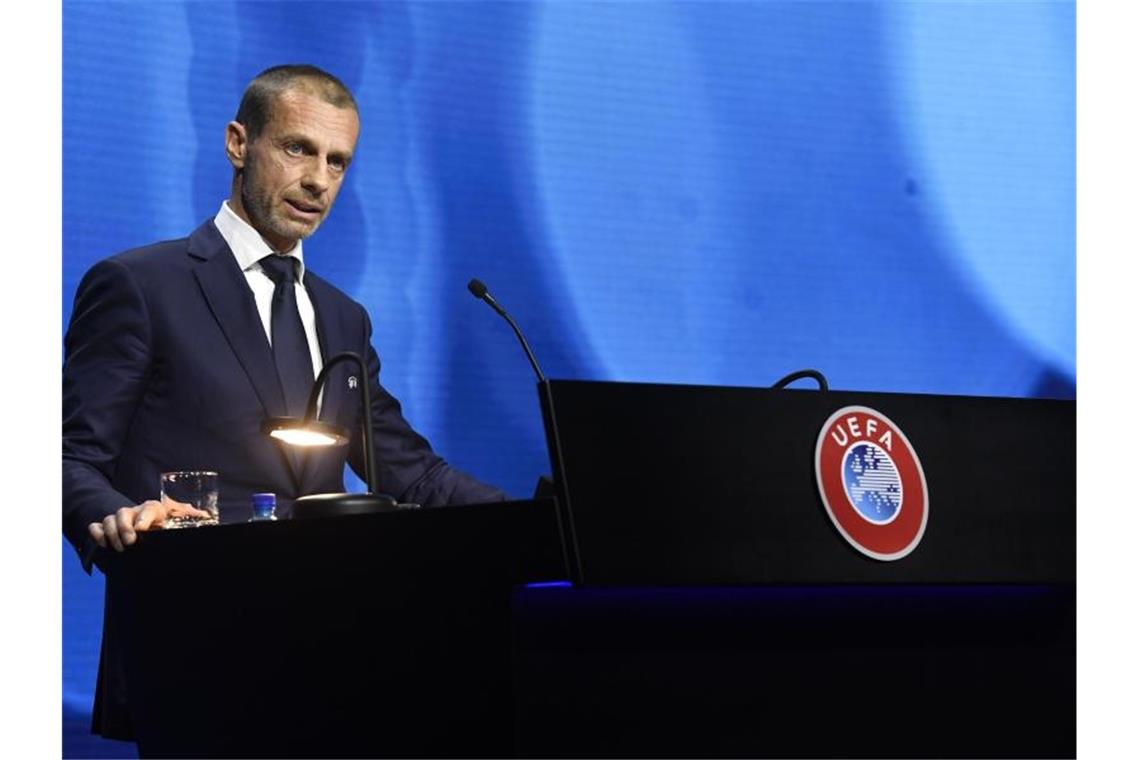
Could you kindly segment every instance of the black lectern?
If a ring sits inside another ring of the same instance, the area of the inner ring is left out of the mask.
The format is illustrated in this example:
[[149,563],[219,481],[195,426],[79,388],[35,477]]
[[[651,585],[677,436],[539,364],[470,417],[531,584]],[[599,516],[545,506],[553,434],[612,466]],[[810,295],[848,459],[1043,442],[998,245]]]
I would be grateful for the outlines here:
[[[1072,402],[555,381],[539,386],[560,499],[291,522],[231,525],[143,535],[129,553],[109,558],[106,635],[100,694],[105,706],[122,699],[143,756],[860,756],[1070,756],[1075,754],[1075,406]],[[888,525],[913,504],[917,477],[884,432],[889,422],[921,462],[927,498],[921,539],[898,560],[875,559],[849,542],[825,507],[818,471],[842,480],[850,498],[878,505],[864,515],[873,526]],[[816,450],[838,410],[873,410],[879,423],[839,415],[849,434],[844,455],[819,469]],[[856,450],[849,441],[864,436],[876,445]],[[570,575],[579,583],[542,586]]]
[[[551,381],[541,392],[550,451],[577,582],[593,585],[747,583],[1072,583],[1075,579],[1075,403],[1066,401],[567,381]],[[929,517],[922,539],[908,556],[890,563],[869,559],[844,540],[823,509],[813,459],[824,425],[837,410],[854,407],[878,409],[904,432],[922,464],[929,493]]]
[[564,577],[552,502],[540,501],[441,508],[337,518],[228,525],[142,534],[130,552],[108,558],[106,624],[99,701],[123,700],[142,757],[247,757],[506,756],[512,753],[510,591],[516,584]]
[[[1066,757],[1075,755],[1075,404],[1062,401],[553,381],[540,389],[574,588],[520,590],[515,600],[517,752],[534,756]],[[919,540],[898,560],[875,559],[838,529],[887,528],[924,484],[929,503],[913,522]],[[833,487],[826,507],[821,480]],[[863,502],[878,499],[881,515]],[[921,477],[908,458],[921,460]]]

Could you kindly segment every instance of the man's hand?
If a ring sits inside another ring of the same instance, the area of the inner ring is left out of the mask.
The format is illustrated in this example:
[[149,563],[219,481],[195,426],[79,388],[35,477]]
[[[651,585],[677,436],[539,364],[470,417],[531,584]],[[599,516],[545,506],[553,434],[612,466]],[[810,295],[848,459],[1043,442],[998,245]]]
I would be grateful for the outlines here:
[[133,507],[123,507],[113,514],[108,516],[101,522],[89,523],[88,532],[100,546],[120,552],[137,540],[137,532],[161,528],[168,515],[168,510],[161,502],[152,500]]

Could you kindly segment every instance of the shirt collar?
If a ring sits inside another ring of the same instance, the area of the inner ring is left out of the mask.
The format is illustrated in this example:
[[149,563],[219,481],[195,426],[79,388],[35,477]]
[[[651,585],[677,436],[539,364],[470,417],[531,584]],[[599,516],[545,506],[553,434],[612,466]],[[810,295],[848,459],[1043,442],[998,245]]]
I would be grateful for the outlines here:
[[[264,240],[256,230],[232,210],[227,201],[223,201],[220,209],[214,218],[214,223],[232,252],[242,270],[247,271],[255,267],[260,268],[258,261],[268,255],[276,253]],[[302,283],[305,271],[303,256],[303,241],[298,240],[293,249],[286,254],[296,259],[299,263],[297,280]]]

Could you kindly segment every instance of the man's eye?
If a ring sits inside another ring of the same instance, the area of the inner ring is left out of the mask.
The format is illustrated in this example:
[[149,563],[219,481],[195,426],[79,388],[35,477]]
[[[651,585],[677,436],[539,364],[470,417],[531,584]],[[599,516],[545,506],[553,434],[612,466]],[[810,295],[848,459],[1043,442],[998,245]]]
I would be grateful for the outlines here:
[[332,169],[339,171],[344,171],[346,167],[346,163],[341,159],[330,159],[329,164]]
[[296,143],[290,143],[286,144],[284,149],[289,155],[298,156],[302,155],[303,151],[302,147]]

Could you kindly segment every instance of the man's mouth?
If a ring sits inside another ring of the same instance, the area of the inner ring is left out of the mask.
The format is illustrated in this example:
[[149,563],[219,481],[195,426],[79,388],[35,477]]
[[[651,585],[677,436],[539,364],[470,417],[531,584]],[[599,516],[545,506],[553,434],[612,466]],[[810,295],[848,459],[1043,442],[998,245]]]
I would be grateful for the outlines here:
[[314,217],[319,217],[323,210],[320,206],[305,202],[286,199],[286,203],[301,216],[309,218]]

